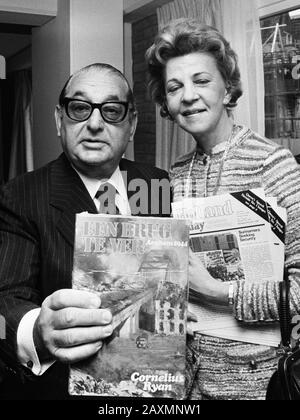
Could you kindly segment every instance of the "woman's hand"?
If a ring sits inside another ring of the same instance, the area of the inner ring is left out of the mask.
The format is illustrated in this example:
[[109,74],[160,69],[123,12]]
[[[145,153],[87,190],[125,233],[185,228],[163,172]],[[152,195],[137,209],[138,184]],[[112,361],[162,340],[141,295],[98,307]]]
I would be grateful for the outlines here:
[[198,300],[201,300],[222,305],[228,305],[228,294],[229,288],[228,284],[222,282],[213,278],[206,269],[201,262],[199,258],[190,251],[189,264],[189,287],[191,290],[191,295]]
[[191,323],[193,322],[197,322],[198,320],[195,314],[191,312],[188,309],[187,314],[187,334],[191,336],[194,336],[193,328]]

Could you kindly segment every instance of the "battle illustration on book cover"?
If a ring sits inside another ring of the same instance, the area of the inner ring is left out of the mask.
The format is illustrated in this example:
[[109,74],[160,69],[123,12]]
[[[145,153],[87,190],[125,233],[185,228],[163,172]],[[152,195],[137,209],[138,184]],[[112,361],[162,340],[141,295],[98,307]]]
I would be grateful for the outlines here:
[[81,214],[76,218],[76,232],[73,277],[73,288],[92,291],[101,297],[101,307],[110,309],[113,316],[113,335],[104,341],[102,349],[93,357],[71,366],[70,372],[69,391],[70,395],[91,395],[133,397],[184,398],[185,388],[185,357],[186,335],[188,245],[188,226],[186,221],[168,218],[150,218]]

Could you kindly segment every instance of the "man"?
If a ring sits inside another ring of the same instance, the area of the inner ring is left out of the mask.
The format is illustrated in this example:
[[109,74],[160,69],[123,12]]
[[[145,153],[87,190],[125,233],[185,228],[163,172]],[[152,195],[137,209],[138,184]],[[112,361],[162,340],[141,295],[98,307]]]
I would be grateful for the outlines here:
[[[82,360],[94,354],[101,348],[103,340],[112,333],[110,311],[101,309],[101,301],[95,294],[71,289],[75,219],[75,214],[85,211],[96,214],[99,209],[98,190],[104,182],[115,190],[115,203],[120,214],[150,215],[151,202],[144,212],[131,210],[129,201],[135,191],[126,190],[132,180],[142,179],[147,188],[153,179],[162,180],[167,178],[165,171],[121,159],[129,140],[133,138],[138,120],[131,90],[124,76],[115,68],[106,64],[93,64],[82,69],[70,77],[62,91],[55,112],[56,125],[64,153],[56,160],[42,168],[15,179],[2,188],[0,199],[0,311],[6,322],[6,338],[0,341],[0,357],[5,363],[8,375],[2,386],[2,398],[67,398],[68,364]],[[150,190],[143,196],[152,201]],[[163,216],[161,207],[156,216]]]

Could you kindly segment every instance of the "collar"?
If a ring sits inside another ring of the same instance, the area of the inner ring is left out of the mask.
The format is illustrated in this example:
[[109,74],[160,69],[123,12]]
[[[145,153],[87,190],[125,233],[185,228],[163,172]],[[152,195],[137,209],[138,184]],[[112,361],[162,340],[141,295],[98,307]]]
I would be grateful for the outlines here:
[[113,173],[110,178],[107,178],[100,180],[93,178],[88,177],[80,172],[75,168],[74,169],[78,174],[84,184],[90,195],[93,200],[97,192],[102,184],[107,182],[114,186],[119,195],[125,200],[127,200],[127,193],[122,175],[119,166],[118,166]]

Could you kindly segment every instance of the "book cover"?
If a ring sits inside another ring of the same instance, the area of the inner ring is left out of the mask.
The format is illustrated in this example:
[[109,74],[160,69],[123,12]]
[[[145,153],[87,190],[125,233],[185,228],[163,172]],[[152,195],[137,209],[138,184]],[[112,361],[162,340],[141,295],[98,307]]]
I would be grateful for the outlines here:
[[160,218],[125,216],[118,216],[82,213],[77,215],[74,253],[73,288],[92,291],[101,297],[102,308],[108,308],[112,311],[114,334],[105,341],[101,350],[95,356],[70,366],[69,393],[73,395],[97,395],[101,396],[184,399],[185,393],[185,357],[187,300],[188,286],[187,282],[189,229],[187,221],[170,218]]

